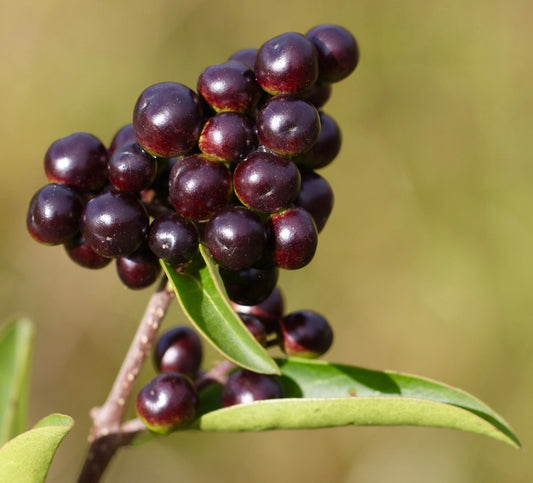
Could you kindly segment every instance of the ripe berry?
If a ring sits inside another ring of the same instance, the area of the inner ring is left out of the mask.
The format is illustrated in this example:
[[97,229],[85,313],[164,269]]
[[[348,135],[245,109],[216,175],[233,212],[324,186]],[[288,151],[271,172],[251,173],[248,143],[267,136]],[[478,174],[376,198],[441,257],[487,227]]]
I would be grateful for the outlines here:
[[142,388],[136,396],[135,405],[136,413],[149,430],[161,434],[166,434],[189,423],[194,419],[198,405],[198,396],[194,386],[188,377],[174,372],[166,372],[158,375]]
[[265,230],[262,222],[257,214],[244,207],[236,206],[224,208],[215,213],[206,224],[204,231],[204,241],[215,261],[225,268],[232,270],[242,270],[250,267],[262,257],[266,243]]
[[310,41],[303,35],[293,32],[288,32],[275,37],[269,40],[262,45],[257,54],[254,69],[257,80],[263,89],[271,94],[290,93],[299,93],[309,88],[316,82],[318,75],[318,64],[315,49]]
[[108,149],[109,158],[111,157],[115,150],[119,147],[124,144],[128,144],[137,142],[137,139],[134,128],[132,123],[130,123],[125,125],[117,131],[112,140]]
[[69,257],[76,263],[84,268],[95,269],[103,268],[111,262],[111,258],[104,257],[95,252],[88,244],[81,234],[79,234],[64,244],[65,249]]
[[283,296],[279,288],[277,286],[267,298],[258,304],[254,305],[246,305],[233,302],[232,303],[234,310],[241,314],[248,314],[253,315],[259,319],[268,333],[276,331],[278,326],[278,322],[284,313],[285,307]]
[[343,79],[353,72],[359,61],[359,50],[355,39],[351,33],[343,27],[336,25],[323,24],[315,27],[307,32],[306,36],[311,40],[315,46],[318,54],[319,76],[319,82],[337,82]]
[[75,190],[66,185],[53,183],[42,187],[33,197],[30,202],[26,220],[27,228],[32,238],[38,242],[45,244],[55,245],[64,243],[77,234],[80,224],[80,218],[82,211],[82,202]]
[[246,327],[258,342],[263,346],[265,346],[267,342],[267,333],[265,328],[259,318],[251,314],[239,313],[239,316]]
[[268,399],[281,398],[283,397],[282,387],[275,377],[271,375],[261,374],[242,369],[239,369],[229,376],[228,380],[223,389],[222,394],[222,405],[226,407],[238,404],[250,403],[255,401]]
[[88,244],[99,254],[105,257],[115,258],[128,255],[137,249],[145,239],[149,228],[149,220],[148,215],[144,207],[131,192],[109,191],[98,195],[88,202],[82,216],[81,231]]
[[145,151],[136,142],[119,146],[114,152],[107,165],[108,175],[109,181],[118,189],[124,191],[140,191],[149,187],[154,180],[157,172],[157,162],[156,158]]
[[202,112],[199,99],[195,92],[184,85],[172,82],[164,82],[150,86],[142,92],[136,103],[133,116],[133,124],[139,144],[151,154],[162,157],[173,157],[185,154],[193,148],[198,138],[202,125]]
[[162,259],[175,268],[189,262],[198,250],[199,241],[197,229],[192,222],[182,217],[176,213],[169,213],[158,217],[152,222],[148,239],[149,246],[151,250],[157,257]]
[[293,162],[275,154],[256,150],[236,166],[233,177],[235,193],[241,202],[248,207],[256,211],[272,213],[289,207],[298,194],[300,187],[300,173]]
[[205,220],[212,216],[215,212],[227,204],[232,193],[231,173],[223,163],[211,161],[200,155],[196,154],[179,159],[171,170],[169,182],[169,201],[179,214],[187,218],[197,220]]
[[255,78],[254,73],[250,67],[240,61],[230,60],[223,63],[207,67],[200,75],[198,79],[197,86],[198,91],[210,106],[217,112],[225,111],[246,112],[252,112],[259,102],[261,95],[261,89]]
[[330,97],[332,92],[332,88],[331,84],[325,83],[323,84],[315,84],[309,89],[301,93],[299,97],[308,102],[314,105],[314,107],[318,109],[324,105],[328,101]]
[[206,156],[213,160],[233,162],[238,162],[256,148],[257,144],[257,137],[255,133],[254,124],[251,119],[241,114],[233,112],[223,112],[210,118],[205,124],[199,138],[199,148]]
[[295,205],[304,209],[313,217],[318,233],[322,230],[326,223],[333,208],[334,200],[333,190],[327,181],[321,175],[309,170],[301,170],[301,185],[300,192],[294,203]]
[[183,374],[189,377],[193,380],[200,368],[203,356],[203,350],[200,338],[194,330],[186,326],[176,326],[163,333],[159,338],[154,348],[154,363],[158,372],[175,372]]
[[271,215],[272,226],[274,235],[275,253],[275,262],[278,267],[286,269],[298,269],[303,267],[311,261],[315,253],[318,242],[318,236],[315,224],[310,214],[302,208],[296,207],[285,210],[285,211]]
[[252,69],[254,68],[255,60],[257,55],[258,49],[254,48],[245,48],[236,52],[230,56],[228,60],[234,60],[242,62],[248,66]]
[[332,117],[320,111],[321,130],[318,138],[310,148],[295,158],[294,162],[300,166],[312,169],[317,169],[322,168],[330,164],[336,157],[340,150],[342,138],[340,129],[338,125]]
[[120,279],[128,288],[135,289],[142,289],[147,287],[156,281],[161,271],[161,267],[157,257],[151,251],[145,242],[141,247],[129,255],[122,257],[116,259],[116,268]]
[[279,271],[277,267],[260,268],[252,267],[247,269],[235,271],[220,267],[219,272],[230,300],[238,304],[247,305],[257,305],[267,299],[274,289],[279,279]]
[[317,357],[325,353],[331,346],[333,339],[333,333],[331,327],[326,319],[321,315],[315,312],[307,310],[303,310],[290,313],[279,320],[279,337],[280,345],[284,351],[289,355],[311,358]]
[[73,187],[95,191],[101,189],[107,181],[106,170],[108,155],[107,150],[100,140],[91,134],[83,132],[78,132],[59,139],[52,143],[45,154],[44,165],[47,178],[50,182],[67,184]]
[[310,147],[319,137],[321,126],[318,112],[314,106],[306,101],[288,96],[276,96],[267,101],[258,113],[256,121],[257,133],[260,142],[269,149],[284,156],[294,156],[301,153]]

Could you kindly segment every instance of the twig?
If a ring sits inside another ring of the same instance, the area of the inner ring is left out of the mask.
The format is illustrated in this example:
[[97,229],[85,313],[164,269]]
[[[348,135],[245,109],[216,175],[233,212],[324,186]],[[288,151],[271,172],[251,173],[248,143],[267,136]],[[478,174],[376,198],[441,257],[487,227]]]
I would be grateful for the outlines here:
[[173,293],[166,285],[166,277],[163,277],[159,287],[149,300],[146,310],[105,403],[101,407],[92,409],[93,426],[89,436],[90,447],[78,481],[80,483],[97,483],[113,456],[120,447],[129,444],[142,429],[136,426],[121,425],[126,403],[131,395],[136,380],[158,330],[173,297]]

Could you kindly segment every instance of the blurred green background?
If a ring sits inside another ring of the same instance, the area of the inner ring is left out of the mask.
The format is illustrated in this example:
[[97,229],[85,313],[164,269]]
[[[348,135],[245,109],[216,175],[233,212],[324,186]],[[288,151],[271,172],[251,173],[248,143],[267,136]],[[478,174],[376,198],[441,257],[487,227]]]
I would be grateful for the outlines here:
[[[122,287],[112,267],[94,272],[75,267],[60,248],[39,246],[26,234],[25,215],[29,199],[45,181],[41,160],[51,141],[76,131],[90,131],[108,143],[117,129],[130,121],[134,103],[142,90],[155,82],[173,80],[194,87],[199,72],[243,47],[255,46],[284,31],[304,32],[318,23],[339,23],[353,32],[361,46],[361,62],[353,76],[336,85],[326,110],[340,123],[345,137],[339,158],[322,172],[335,189],[336,207],[321,237],[315,261],[303,270],[282,274],[281,281],[289,310],[312,308],[327,315],[336,329],[336,341],[326,358],[333,361],[420,374],[458,386],[481,398],[506,418],[516,430],[527,450],[519,451],[480,436],[446,430],[411,428],[356,428],[252,434],[182,433],[119,453],[105,477],[106,482],[286,482],[527,482],[533,475],[528,449],[533,445],[533,344],[533,53],[532,2],[473,0],[469,2],[297,0],[207,2],[191,0],[69,1],[1,1],[0,32],[1,159],[0,318],[26,314],[38,324],[32,379],[31,423],[56,410],[73,416],[77,424],[62,446],[48,478],[54,482],[73,482],[84,456],[89,425],[88,409],[103,402],[151,291],[133,292]],[[185,322],[176,305],[165,324]],[[147,366],[142,378],[151,378],[153,369]],[[208,364],[218,356],[208,353]]]

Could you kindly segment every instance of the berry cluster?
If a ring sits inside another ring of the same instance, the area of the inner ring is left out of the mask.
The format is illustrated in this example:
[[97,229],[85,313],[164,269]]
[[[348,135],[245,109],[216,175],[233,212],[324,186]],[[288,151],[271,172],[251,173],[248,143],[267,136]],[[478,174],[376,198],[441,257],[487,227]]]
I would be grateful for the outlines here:
[[[158,340],[153,350],[154,362],[158,375],[146,384],[137,395],[135,405],[138,416],[151,431],[165,434],[189,423],[195,416],[200,397],[199,392],[206,380],[205,375],[201,370],[203,350],[200,338],[194,330],[185,326],[176,326],[163,333]],[[318,313],[307,310],[296,311],[284,315],[284,301],[280,291],[277,287],[269,297],[260,304],[253,306],[233,304],[244,324],[261,344],[266,347],[278,345],[286,354],[309,358],[315,358],[325,353],[329,348],[333,340],[333,332],[327,320]],[[261,374],[240,368],[230,374],[221,391],[220,406],[225,407],[261,400],[284,397],[282,386],[276,376]]]
[[341,135],[337,122],[322,110],[331,93],[331,84],[348,76],[356,67],[359,55],[355,39],[346,29],[335,25],[319,25],[303,35],[292,31],[270,39],[259,48],[239,50],[225,62],[207,67],[198,77],[197,92],[177,82],[163,82],[150,86],[141,93],[134,108],[133,122],[118,130],[108,148],[92,134],[79,132],[54,141],[46,153],[44,165],[49,184],[40,189],[31,200],[27,217],[28,231],[36,241],[51,245],[63,244],[70,258],[82,266],[93,269],[102,268],[115,259],[119,277],[129,288],[143,288],[154,282],[160,273],[159,258],[176,268],[187,264],[197,251],[199,242],[205,244],[217,264],[231,299],[239,303],[254,305],[266,297],[276,285],[279,269],[298,269],[308,264],[316,252],[318,237],[333,207],[333,193],[329,184],[316,170],[330,164],[340,150]]
[[[198,78],[196,91],[178,82],[162,82],[144,89],[135,104],[132,123],[120,128],[107,149],[97,137],[81,131],[53,142],[45,156],[45,173],[50,183],[39,190],[31,200],[27,217],[27,229],[35,240],[48,245],[63,245],[71,259],[86,268],[102,268],[114,259],[120,279],[130,288],[142,288],[154,283],[160,272],[159,258],[176,269],[186,266],[196,254],[202,242],[216,263],[229,298],[244,323],[262,346],[278,345],[288,355],[318,357],[328,350],[334,337],[327,319],[312,311],[299,311],[286,314],[277,284],[280,268],[292,270],[307,266],[316,252],[319,232],[324,228],[333,207],[333,193],[329,184],[317,171],[333,162],[341,147],[341,133],[336,121],[322,110],[332,92],[332,84],[351,75],[359,60],[358,46],[352,34],[340,26],[322,24],[303,34],[288,32],[270,39],[258,49],[243,49],[233,54],[227,61],[207,67]],[[140,391],[135,402],[138,415],[149,428],[164,434],[193,420],[199,401],[197,386],[201,376],[202,346],[195,332],[182,326],[163,334],[155,348],[155,365],[160,374]],[[284,396],[277,378],[240,369],[230,375],[222,392],[222,406]]]

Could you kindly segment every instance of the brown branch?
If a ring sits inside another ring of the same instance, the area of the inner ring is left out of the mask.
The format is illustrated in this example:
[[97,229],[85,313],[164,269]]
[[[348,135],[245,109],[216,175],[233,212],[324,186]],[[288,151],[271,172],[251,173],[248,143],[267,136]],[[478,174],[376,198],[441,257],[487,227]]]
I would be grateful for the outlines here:
[[158,330],[173,297],[173,293],[166,285],[166,277],[163,278],[158,288],[149,301],[145,312],[118,374],[103,406],[92,409],[93,426],[89,436],[90,447],[78,481],[80,483],[97,483],[114,454],[122,446],[128,445],[142,429],[136,425],[121,424],[126,404],[130,397],[136,380]]

